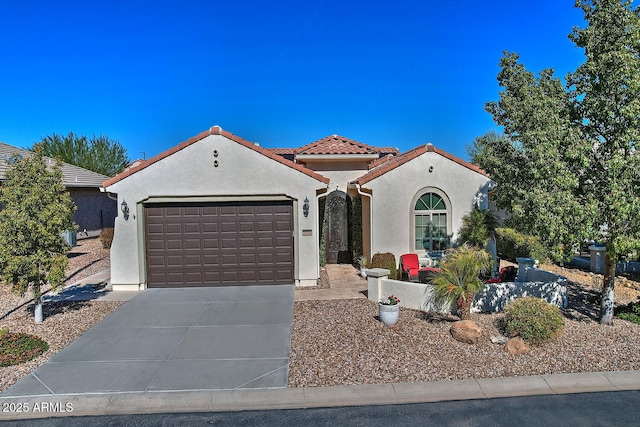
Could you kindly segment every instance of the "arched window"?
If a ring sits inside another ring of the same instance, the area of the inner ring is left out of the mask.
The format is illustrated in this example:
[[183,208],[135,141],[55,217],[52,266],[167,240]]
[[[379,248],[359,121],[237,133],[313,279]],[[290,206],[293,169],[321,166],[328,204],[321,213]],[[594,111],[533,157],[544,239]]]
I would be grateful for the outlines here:
[[445,200],[440,195],[430,192],[422,195],[416,202],[414,208],[415,230],[415,250],[424,250],[428,251],[435,250],[445,250],[448,246],[447,213],[447,206]]

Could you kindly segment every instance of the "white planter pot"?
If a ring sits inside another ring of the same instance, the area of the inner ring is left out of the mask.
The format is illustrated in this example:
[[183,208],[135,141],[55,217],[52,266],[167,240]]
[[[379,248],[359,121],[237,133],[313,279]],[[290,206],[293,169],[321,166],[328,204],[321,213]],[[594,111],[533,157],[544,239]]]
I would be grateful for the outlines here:
[[367,275],[366,270],[365,268],[361,268],[360,271],[360,273],[361,277],[362,277],[366,279]]
[[399,308],[400,308],[398,304],[394,305],[386,305],[379,303],[379,316],[380,320],[386,325],[393,325],[397,322],[399,314]]

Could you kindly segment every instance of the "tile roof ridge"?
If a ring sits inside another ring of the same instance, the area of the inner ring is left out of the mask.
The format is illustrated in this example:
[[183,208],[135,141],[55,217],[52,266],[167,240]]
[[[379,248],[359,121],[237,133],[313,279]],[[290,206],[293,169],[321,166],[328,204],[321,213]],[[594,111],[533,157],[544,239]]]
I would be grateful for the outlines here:
[[296,154],[302,153],[312,148],[331,141],[332,140],[339,140],[340,142],[366,149],[376,153],[381,151],[377,148],[372,146],[337,134],[333,134],[310,143],[303,146],[296,150]]

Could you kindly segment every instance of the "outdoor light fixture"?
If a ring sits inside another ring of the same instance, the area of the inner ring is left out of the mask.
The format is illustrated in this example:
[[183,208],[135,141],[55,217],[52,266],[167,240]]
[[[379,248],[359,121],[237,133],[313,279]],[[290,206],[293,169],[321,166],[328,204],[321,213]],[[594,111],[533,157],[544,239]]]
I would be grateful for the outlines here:
[[125,220],[128,220],[130,211],[127,203],[123,199],[123,201],[121,204],[121,210],[123,214]]
[[307,197],[306,196],[303,205],[303,213],[305,218],[308,217],[309,211],[309,201]]

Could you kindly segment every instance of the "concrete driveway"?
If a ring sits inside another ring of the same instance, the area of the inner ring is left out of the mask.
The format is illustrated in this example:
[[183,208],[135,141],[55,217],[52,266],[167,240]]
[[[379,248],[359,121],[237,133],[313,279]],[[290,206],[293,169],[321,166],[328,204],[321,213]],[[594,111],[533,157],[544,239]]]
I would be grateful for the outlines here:
[[151,289],[141,292],[48,361],[34,372],[5,392],[2,396],[13,396],[172,390],[218,390],[287,387],[287,381],[293,313],[294,285],[233,286],[209,288]]

